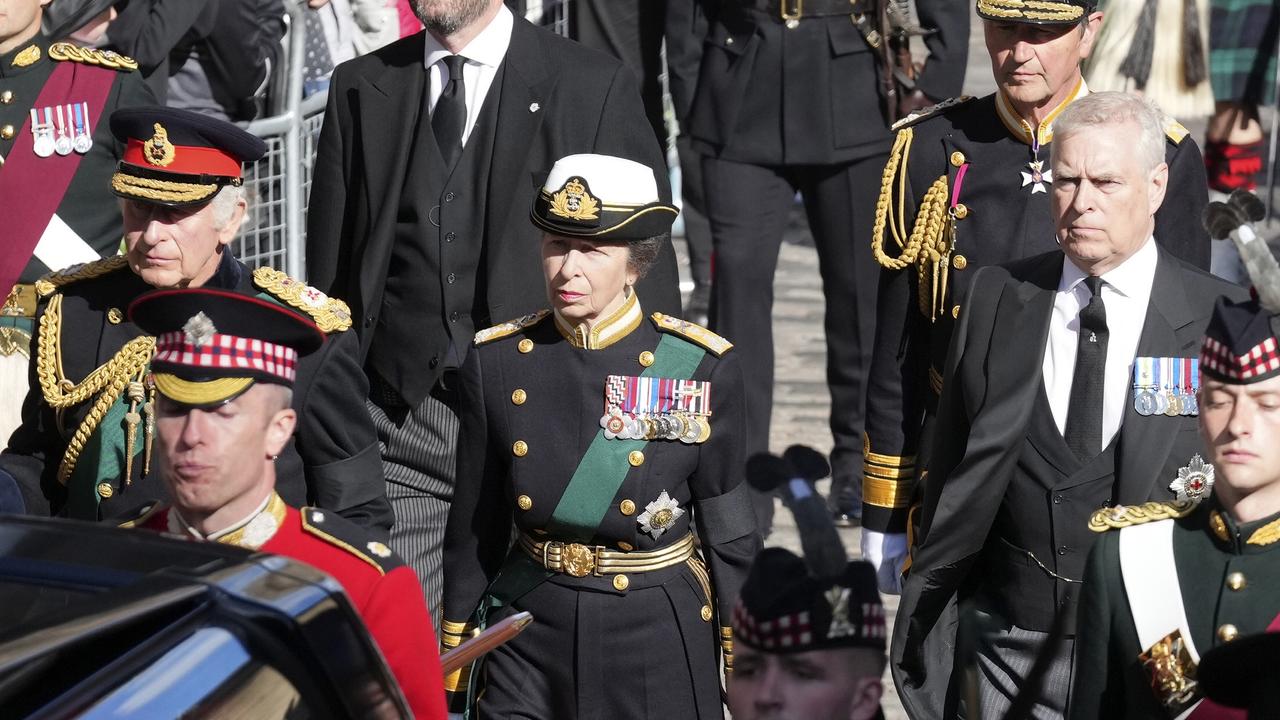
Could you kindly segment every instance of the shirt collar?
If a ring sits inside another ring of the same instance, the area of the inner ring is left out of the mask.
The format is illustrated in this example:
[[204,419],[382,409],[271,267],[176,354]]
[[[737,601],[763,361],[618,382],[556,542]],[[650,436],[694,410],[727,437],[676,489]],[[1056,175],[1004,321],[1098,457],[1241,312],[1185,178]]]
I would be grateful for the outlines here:
[[[495,68],[500,65],[509,46],[514,25],[514,17],[509,9],[503,4],[494,18],[476,37],[457,53],[469,61]],[[425,33],[425,46],[424,67],[429,70],[433,65],[452,53],[441,45],[430,33]]]
[[230,526],[206,535],[187,523],[175,507],[171,507],[168,514],[168,529],[170,533],[179,534],[198,541],[214,541],[253,550],[257,550],[275,535],[282,525],[286,515],[286,505],[276,492],[272,492],[253,512]]
[[584,324],[574,325],[560,315],[558,311],[555,312],[555,325],[560,334],[574,347],[591,350],[597,350],[606,348],[629,334],[641,324],[643,314],[635,291],[630,291],[621,307],[609,316],[598,322],[588,330]]
[[1089,90],[1082,76],[1076,86],[1067,98],[1050,112],[1034,131],[1032,127],[1014,108],[1002,89],[996,93],[996,103],[997,113],[1002,122],[1015,138],[1028,145],[1035,145],[1037,137],[1040,145],[1050,143],[1053,138],[1052,124],[1058,115],[1072,102],[1088,94]]
[[[1143,297],[1149,294],[1153,284],[1158,255],[1154,238],[1149,237],[1142,247],[1132,256],[1116,267],[1102,275],[1101,279],[1115,291],[1127,298]],[[1059,292],[1073,292],[1086,277],[1086,273],[1073,263],[1064,253],[1063,268],[1059,285]]]

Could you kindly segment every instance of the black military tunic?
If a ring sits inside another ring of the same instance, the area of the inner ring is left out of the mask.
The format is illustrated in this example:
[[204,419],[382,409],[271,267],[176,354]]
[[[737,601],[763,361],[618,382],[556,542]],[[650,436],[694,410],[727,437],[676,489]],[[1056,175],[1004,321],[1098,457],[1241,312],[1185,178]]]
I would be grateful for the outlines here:
[[[30,389],[23,407],[23,422],[0,457],[0,469],[20,481],[31,514],[47,508],[51,514],[91,520],[108,519],[163,496],[163,486],[155,473],[145,473],[149,453],[146,402],[131,403],[131,388],[150,402],[145,379],[154,343],[124,316],[131,301],[152,288],[130,270],[123,255],[49,276],[36,284],[42,296],[37,324],[42,327],[32,345]],[[304,285],[270,269],[255,273],[226,253],[215,275],[204,286],[261,295],[303,311],[331,334],[322,349],[300,360],[292,401],[299,418],[296,435],[277,461],[277,491],[291,506],[315,505],[336,511],[384,537],[393,520],[385,495],[379,450],[365,404],[368,384],[356,358],[356,340],[335,314],[343,307],[325,298],[308,303],[303,298]],[[127,439],[129,410],[138,414],[131,455]]]
[[[1211,648],[1230,642],[1238,636],[1262,632],[1273,626],[1280,614],[1280,513],[1250,523],[1239,523],[1210,498],[1187,517],[1160,521],[1174,524],[1171,534],[1174,563],[1192,643],[1201,656]],[[1171,718],[1152,690],[1152,677],[1144,668],[1138,656],[1149,648],[1141,646],[1122,571],[1120,550],[1122,530],[1100,536],[1089,558],[1079,613],[1076,666],[1070,713],[1071,718]],[[1111,524],[1121,526],[1135,524],[1131,521]]]
[[[976,269],[1049,252],[1057,247],[1050,207],[1050,182],[1046,176],[1033,177],[1033,130],[995,93],[982,98],[950,100],[898,124],[894,148],[884,173],[873,233],[873,251],[882,267],[865,424],[863,526],[878,532],[904,533],[908,506],[914,493],[916,467],[925,468],[929,430],[938,397],[951,336]],[[1164,250],[1205,270],[1209,266],[1209,240],[1199,221],[1208,199],[1202,155],[1181,124],[1167,127],[1166,161],[1169,166],[1169,182],[1164,202],[1155,215],[1154,237]],[[1040,126],[1038,158],[1048,172],[1053,118],[1072,100],[1087,93],[1084,84]]]
[[[730,609],[760,541],[743,482],[743,390],[736,356],[718,335],[659,314],[645,319],[633,294],[619,313],[599,324],[589,336],[565,327],[549,312],[480,333],[462,371],[457,485],[445,538],[443,621],[444,646],[455,645],[471,628],[472,614],[498,570],[522,555],[521,543],[576,540],[592,550],[629,558],[688,545],[694,521],[700,553],[684,561],[644,572],[570,574],[558,571],[488,618],[490,622],[518,610],[530,610],[536,621],[514,640],[487,657],[479,707],[482,717],[572,718],[722,718],[718,646],[730,650]],[[698,445],[657,439],[630,453],[617,470],[626,474],[597,526],[548,531],[554,513],[587,449],[600,432],[608,375],[639,376],[652,363],[660,341],[672,335],[707,349],[690,378],[710,382],[710,437]],[[664,494],[681,512],[656,538],[643,529]],[[465,673],[446,680],[446,691],[467,690]],[[513,522],[519,536],[507,560]]]
[[[120,67],[111,68],[102,64],[103,52],[85,49],[76,58],[57,61],[50,57],[50,41],[41,34],[11,52],[0,56],[0,160],[9,161],[9,154],[30,118],[30,112],[46,82],[60,63],[76,63],[76,73],[102,73],[112,76],[112,84],[104,106],[88,108],[90,121],[95,127],[92,147],[82,158],[56,210],[57,216],[86,243],[103,256],[111,255],[119,248],[121,216],[118,201],[111,191],[110,178],[123,154],[124,146],[113,138],[106,120],[117,108],[155,104],[154,96],[138,74],[132,61],[111,63]],[[52,269],[34,257],[21,275],[20,282],[31,283]],[[32,157],[28,166],[33,169],[28,179],[31,183],[41,183],[39,168],[43,158]],[[23,212],[25,208],[5,205],[6,214]],[[84,98],[62,98],[61,103],[73,103]],[[8,172],[0,163],[0,172]]]

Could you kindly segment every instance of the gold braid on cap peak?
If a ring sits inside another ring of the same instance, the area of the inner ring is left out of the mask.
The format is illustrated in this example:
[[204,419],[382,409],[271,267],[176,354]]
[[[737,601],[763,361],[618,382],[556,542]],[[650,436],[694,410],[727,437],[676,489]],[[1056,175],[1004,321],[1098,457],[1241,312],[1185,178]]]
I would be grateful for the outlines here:
[[[914,132],[910,126],[898,131],[882,176],[881,189],[877,202],[873,227],[872,250],[874,257],[881,266],[891,270],[902,270],[916,263],[919,276],[919,304],[921,313],[935,320],[945,305],[949,262],[954,234],[954,222],[947,212],[948,179],[945,173],[932,183],[922,199],[909,236],[902,235],[907,225],[904,211],[905,199],[909,190],[907,182],[907,169]],[[897,257],[890,257],[884,249],[885,229],[901,251]],[[895,212],[889,210],[895,194],[897,199]]]
[[192,202],[202,200],[209,197],[220,188],[217,184],[200,184],[143,178],[118,172],[113,175],[111,182],[115,191],[132,197],[163,202]]

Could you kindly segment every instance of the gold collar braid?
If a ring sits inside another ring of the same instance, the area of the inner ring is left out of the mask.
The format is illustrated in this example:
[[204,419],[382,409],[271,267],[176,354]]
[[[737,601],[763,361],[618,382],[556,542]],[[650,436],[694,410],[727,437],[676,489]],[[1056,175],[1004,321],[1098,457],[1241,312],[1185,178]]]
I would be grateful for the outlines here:
[[[145,376],[155,348],[155,339],[149,336],[140,336],[128,342],[109,360],[97,368],[78,384],[66,379],[61,360],[61,308],[63,296],[57,293],[51,297],[39,326],[37,376],[45,400],[51,408],[59,411],[86,402],[93,394],[98,393],[88,413],[70,440],[58,469],[58,482],[66,484],[86,443],[98,427],[114,402],[129,388],[131,407],[126,419],[128,425],[127,451],[125,482],[131,477],[133,437],[139,419],[138,404],[143,401],[140,385]],[[151,403],[145,405],[148,416],[146,436],[147,466],[150,457],[152,421]]]

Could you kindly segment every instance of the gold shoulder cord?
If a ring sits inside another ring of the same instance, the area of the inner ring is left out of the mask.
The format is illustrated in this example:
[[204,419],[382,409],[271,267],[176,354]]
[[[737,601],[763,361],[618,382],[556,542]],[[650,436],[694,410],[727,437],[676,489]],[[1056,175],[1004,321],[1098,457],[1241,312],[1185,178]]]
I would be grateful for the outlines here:
[[[910,235],[904,239],[903,231],[907,226],[904,209],[907,192],[907,169],[913,133],[911,126],[898,131],[884,171],[874,219],[872,246],[873,255],[881,266],[893,270],[901,270],[915,263],[919,274],[919,304],[921,312],[934,321],[944,308],[947,285],[948,264],[954,239],[954,224],[947,211],[948,183],[945,173],[933,182],[922,199]],[[891,257],[883,250],[886,225],[893,240],[902,251],[897,257]],[[897,180],[897,194],[896,212],[891,213],[889,205],[893,201],[895,176]]]
[[[130,387],[131,408],[126,420],[129,425],[128,433],[125,483],[131,479],[133,435],[139,418],[136,406],[144,396],[140,388],[155,348],[155,338],[142,335],[128,342],[109,360],[97,368],[78,384],[66,379],[62,368],[60,343],[62,294],[51,296],[39,326],[37,375],[45,401],[54,409],[60,410],[86,402],[94,393],[99,393],[88,413],[70,440],[58,470],[58,480],[65,485],[88,439],[96,429],[112,405],[126,388]],[[148,464],[151,444],[148,432],[147,444]],[[148,407],[148,429],[153,425]]]

